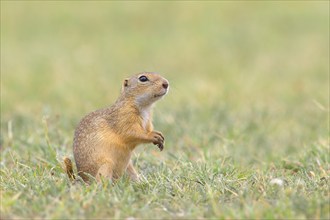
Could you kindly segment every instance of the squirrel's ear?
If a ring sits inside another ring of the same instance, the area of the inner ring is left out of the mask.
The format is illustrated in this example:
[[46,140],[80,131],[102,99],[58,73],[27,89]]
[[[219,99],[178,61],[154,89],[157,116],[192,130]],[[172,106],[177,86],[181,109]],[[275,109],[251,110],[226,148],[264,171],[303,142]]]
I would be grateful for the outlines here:
[[122,86],[122,92],[128,85],[128,79],[125,79]]
[[123,87],[127,87],[128,85],[128,79],[125,79],[123,83]]

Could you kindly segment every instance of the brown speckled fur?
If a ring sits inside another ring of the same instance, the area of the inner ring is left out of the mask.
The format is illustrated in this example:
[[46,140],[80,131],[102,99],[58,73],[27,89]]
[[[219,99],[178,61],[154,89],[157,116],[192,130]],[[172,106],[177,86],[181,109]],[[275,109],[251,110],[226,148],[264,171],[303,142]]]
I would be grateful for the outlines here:
[[[126,171],[132,180],[138,180],[138,176],[131,162],[131,155],[136,146],[143,143],[152,143],[158,146],[162,151],[164,142],[164,138],[161,133],[153,130],[151,119],[151,114],[152,104],[166,94],[168,90],[168,81],[158,74],[145,72],[137,74],[124,81],[122,91],[115,104],[109,107],[92,112],[85,116],[80,122],[75,131],[73,147],[73,151],[78,173],[85,181],[89,181],[88,177],[85,173],[92,175],[99,181],[101,177],[117,179]],[[141,82],[138,78],[143,75],[147,77],[149,81]]]

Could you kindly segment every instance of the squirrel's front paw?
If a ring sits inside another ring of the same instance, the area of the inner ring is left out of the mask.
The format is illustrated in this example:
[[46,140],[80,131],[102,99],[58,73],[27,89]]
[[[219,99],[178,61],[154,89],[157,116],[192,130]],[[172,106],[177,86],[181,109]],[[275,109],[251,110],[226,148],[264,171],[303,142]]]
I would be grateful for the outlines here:
[[152,142],[155,146],[156,144],[160,150],[161,151],[162,151],[164,147],[164,143],[165,141],[164,137],[161,132],[156,131],[152,131],[150,134],[152,137]]

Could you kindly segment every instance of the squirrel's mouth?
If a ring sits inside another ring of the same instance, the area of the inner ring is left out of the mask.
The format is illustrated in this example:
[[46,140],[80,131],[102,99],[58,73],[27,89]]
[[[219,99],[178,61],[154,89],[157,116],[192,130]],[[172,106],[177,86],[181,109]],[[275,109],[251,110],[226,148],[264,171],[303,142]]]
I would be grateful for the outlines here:
[[167,89],[166,91],[160,94],[155,94],[154,97],[155,98],[164,96],[167,92]]

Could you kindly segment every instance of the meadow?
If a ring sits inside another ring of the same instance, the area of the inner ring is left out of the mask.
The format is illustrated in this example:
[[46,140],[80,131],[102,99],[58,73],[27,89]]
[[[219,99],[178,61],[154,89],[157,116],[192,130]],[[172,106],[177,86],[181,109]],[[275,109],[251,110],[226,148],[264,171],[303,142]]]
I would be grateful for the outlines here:
[[[133,219],[245,219],[330,219],[329,186],[330,163],[329,152],[329,1],[268,1],[171,2],[51,1],[41,2],[1,1],[1,100],[0,173],[1,219],[104,219],[108,218]],[[142,178],[141,183],[132,183],[124,176],[116,185],[109,182],[87,186],[69,181],[63,169],[63,156],[72,157],[72,143],[75,126],[84,115],[92,111],[112,104],[118,96],[124,78],[141,71],[157,71],[170,81],[169,94],[156,104],[154,111],[154,127],[165,135],[166,141],[165,149],[161,152],[153,145],[141,145],[135,150],[134,163]]]

